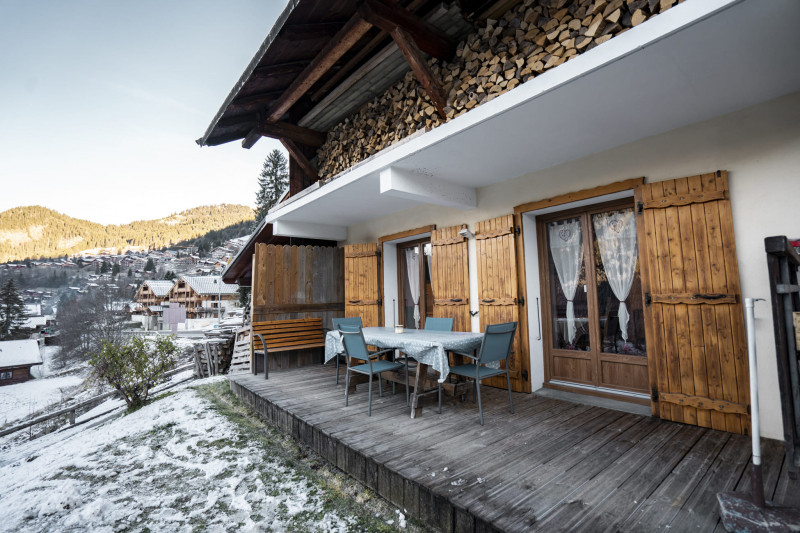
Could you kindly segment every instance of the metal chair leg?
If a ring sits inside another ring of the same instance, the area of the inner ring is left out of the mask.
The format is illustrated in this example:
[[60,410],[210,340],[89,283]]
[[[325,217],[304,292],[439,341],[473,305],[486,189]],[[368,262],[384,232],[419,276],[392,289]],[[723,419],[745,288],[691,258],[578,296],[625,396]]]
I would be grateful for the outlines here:
[[379,393],[379,397],[382,397],[383,383],[383,381],[381,377],[381,373],[377,374],[378,380]]
[[338,386],[339,382],[339,372],[340,358],[340,354],[336,354],[335,359],[336,357],[336,383]]
[[478,402],[479,411],[480,417],[480,421],[481,425],[484,425],[484,421],[482,409],[482,406],[480,390],[480,381],[476,379],[477,398]]
[[514,413],[513,402],[512,394],[510,386],[510,378],[507,368],[506,370],[507,384],[509,397],[510,411],[512,414]]
[[369,392],[368,401],[368,416],[372,416],[371,415],[372,390],[373,376],[371,373],[369,376],[369,381],[368,394]]
[[408,406],[410,402],[409,391],[409,376],[408,359],[406,356],[405,363],[405,381],[406,389],[405,389],[407,405]]
[[438,392],[438,414],[441,414],[442,410],[442,390],[441,383],[438,382],[438,380],[437,379]]
[[349,398],[349,390],[350,376],[350,372],[349,365],[346,370],[345,387],[346,387],[345,394],[345,406],[348,406]]

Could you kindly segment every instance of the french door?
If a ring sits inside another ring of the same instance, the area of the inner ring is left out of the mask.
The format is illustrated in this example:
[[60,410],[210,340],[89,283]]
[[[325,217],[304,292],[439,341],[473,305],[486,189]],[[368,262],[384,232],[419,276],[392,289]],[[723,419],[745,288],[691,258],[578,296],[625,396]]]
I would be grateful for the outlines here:
[[547,385],[555,387],[571,386],[601,394],[607,393],[649,404],[647,354],[636,224],[633,198],[558,213],[537,218],[542,298],[543,334]]
[[432,257],[432,246],[429,238],[399,244],[397,248],[398,252],[398,295],[397,324],[401,324],[410,329],[420,329],[424,327],[425,318],[433,315],[433,301],[431,277]]

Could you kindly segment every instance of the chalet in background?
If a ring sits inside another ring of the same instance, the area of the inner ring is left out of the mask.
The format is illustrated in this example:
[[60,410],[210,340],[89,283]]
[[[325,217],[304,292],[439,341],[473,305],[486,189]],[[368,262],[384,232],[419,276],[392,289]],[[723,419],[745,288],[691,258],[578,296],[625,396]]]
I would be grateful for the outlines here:
[[[269,212],[261,227],[223,273],[223,280],[251,284],[254,310],[261,305],[265,319],[336,316],[336,305],[368,326],[399,324],[416,329],[430,316],[454,318],[456,331],[483,331],[487,324],[515,321],[520,324],[509,363],[513,390],[523,393],[557,391],[608,398],[646,407],[654,417],[741,435],[750,431],[750,397],[742,298],[770,296],[764,239],[773,235],[800,236],[797,202],[800,197],[800,34],[796,30],[800,4],[792,0],[640,0],[467,0],[448,6],[435,1],[298,0],[287,6],[198,143],[212,146],[239,140],[249,149],[263,136],[279,139],[290,155],[289,195]],[[762,436],[784,438],[771,310],[766,302],[755,307]],[[343,300],[327,301],[294,291],[308,280],[309,247],[271,246],[279,238],[323,240],[343,248],[343,260],[320,273],[343,286]]]

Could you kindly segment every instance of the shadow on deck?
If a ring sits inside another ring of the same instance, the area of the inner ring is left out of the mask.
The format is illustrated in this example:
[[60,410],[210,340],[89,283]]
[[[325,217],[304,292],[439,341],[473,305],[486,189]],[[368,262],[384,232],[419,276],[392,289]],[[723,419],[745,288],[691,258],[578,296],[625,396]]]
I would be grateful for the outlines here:
[[[519,531],[725,531],[719,520],[716,492],[749,490],[750,438],[617,411],[524,394],[514,394],[515,414],[509,414],[506,391],[484,388],[485,427],[479,424],[476,404],[446,399],[441,416],[429,401],[421,418],[411,420],[401,386],[393,396],[387,385],[382,399],[375,393],[372,416],[368,418],[366,387],[361,385],[344,407],[344,386],[335,384],[335,370],[329,366],[314,366],[271,373],[269,380],[248,374],[231,376],[230,389],[265,420],[278,427],[427,526],[448,532]],[[800,483],[789,479],[781,442],[763,439],[763,465],[766,497],[782,505],[800,506]]]

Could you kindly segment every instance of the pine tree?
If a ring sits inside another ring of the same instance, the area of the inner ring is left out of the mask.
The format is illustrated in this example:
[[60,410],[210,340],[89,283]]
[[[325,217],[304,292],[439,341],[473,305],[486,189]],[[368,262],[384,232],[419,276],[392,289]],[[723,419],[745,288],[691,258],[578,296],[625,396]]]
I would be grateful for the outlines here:
[[0,340],[11,340],[25,338],[28,332],[23,328],[25,321],[25,311],[24,302],[18,290],[16,288],[12,277],[0,289]]
[[267,157],[263,164],[262,170],[258,179],[258,189],[256,197],[256,203],[254,227],[256,227],[265,217],[270,208],[276,204],[281,195],[288,185],[289,178],[287,161],[283,154],[275,148]]
[[144,270],[152,272],[155,271],[155,265],[152,258],[148,258]]
[[120,265],[116,263],[114,263],[112,267],[112,269],[111,273],[113,277],[117,277],[117,276],[120,272]]

